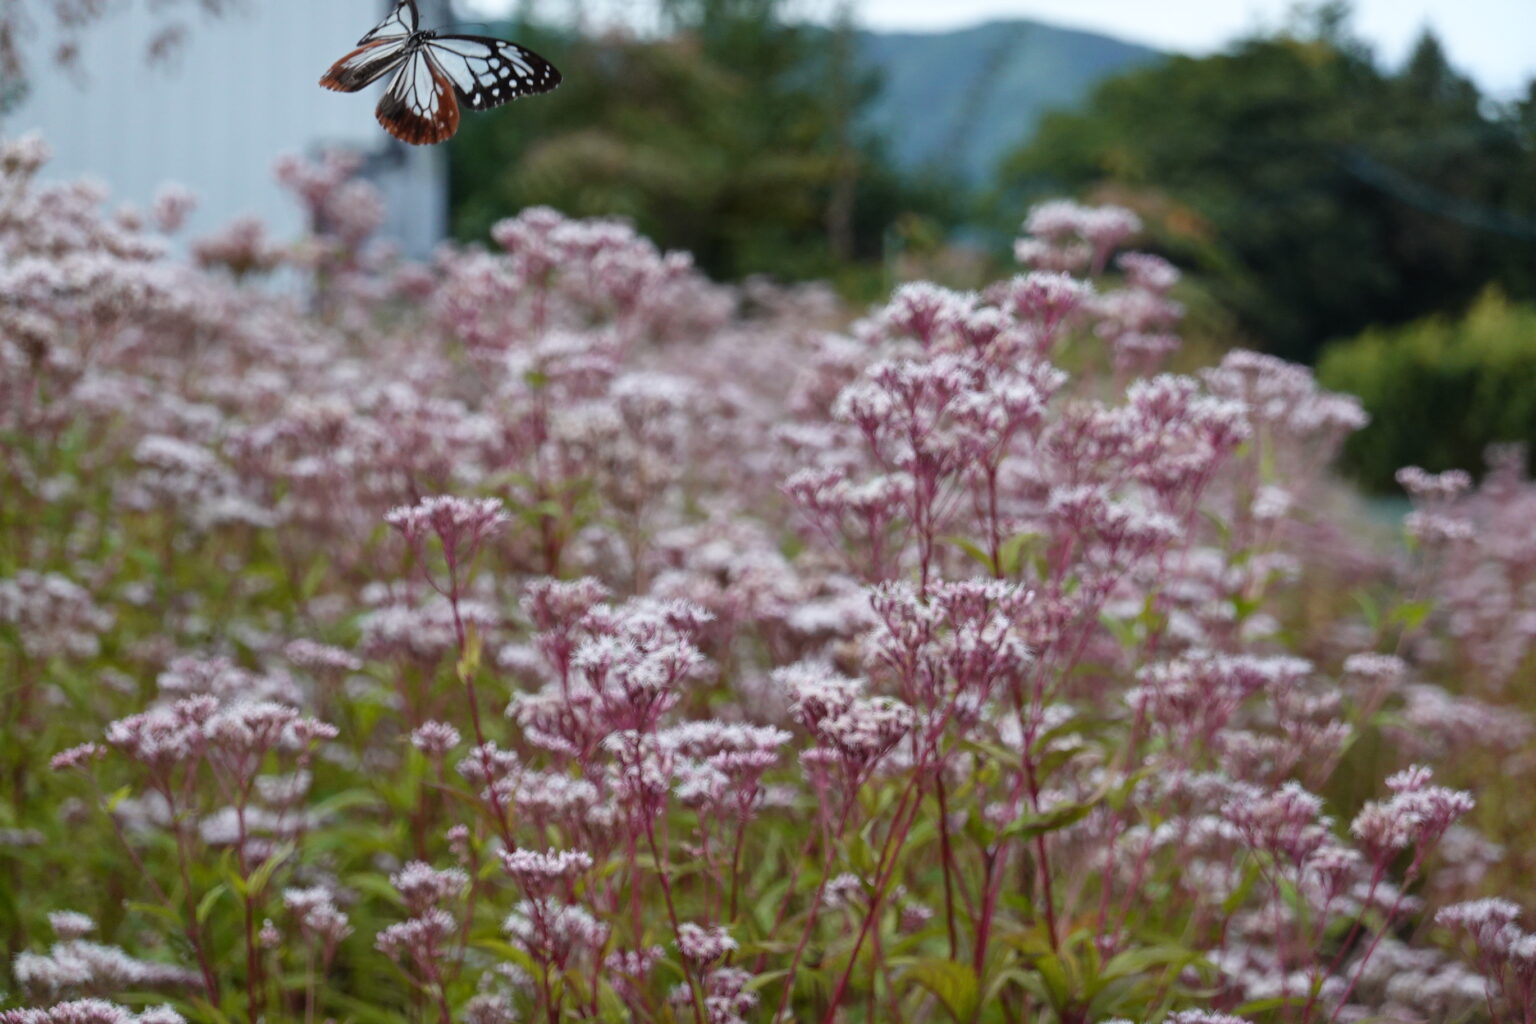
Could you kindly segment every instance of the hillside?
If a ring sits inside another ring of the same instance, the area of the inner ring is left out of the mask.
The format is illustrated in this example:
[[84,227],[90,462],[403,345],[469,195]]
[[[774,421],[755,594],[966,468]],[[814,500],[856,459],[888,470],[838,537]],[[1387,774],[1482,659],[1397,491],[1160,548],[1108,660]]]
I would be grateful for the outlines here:
[[866,66],[882,75],[883,87],[866,116],[865,127],[887,138],[893,158],[905,169],[954,173],[970,183],[986,180],[1006,153],[1030,134],[1039,116],[1047,110],[1078,104],[1101,79],[1158,58],[1158,51],[1103,35],[1021,20],[990,22],[968,29],[942,33],[861,33],[860,48]]

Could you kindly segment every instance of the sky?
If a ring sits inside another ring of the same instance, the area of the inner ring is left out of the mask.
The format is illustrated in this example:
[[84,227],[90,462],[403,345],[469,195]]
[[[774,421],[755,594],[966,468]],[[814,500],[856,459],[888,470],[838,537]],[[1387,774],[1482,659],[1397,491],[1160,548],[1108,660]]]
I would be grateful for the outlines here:
[[[993,18],[1022,17],[1097,31],[1170,50],[1197,54],[1215,50],[1238,34],[1282,23],[1295,0],[851,0],[862,26],[884,30],[938,30],[963,27]],[[1507,98],[1523,92],[1524,84],[1536,75],[1536,0],[1355,0],[1354,28],[1390,63],[1401,61],[1425,25],[1434,27],[1453,63],[1495,96]],[[463,0],[461,7],[488,16],[509,9],[511,0]],[[601,7],[645,6],[644,0],[580,0]],[[542,4],[555,4],[561,0],[541,0]],[[835,0],[819,0],[829,8]]]

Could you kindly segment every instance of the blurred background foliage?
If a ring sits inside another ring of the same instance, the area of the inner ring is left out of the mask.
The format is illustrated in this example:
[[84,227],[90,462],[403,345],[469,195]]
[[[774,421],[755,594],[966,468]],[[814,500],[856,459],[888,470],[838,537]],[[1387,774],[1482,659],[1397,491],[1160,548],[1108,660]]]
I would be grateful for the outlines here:
[[1454,468],[1481,469],[1485,452],[1492,444],[1536,439],[1536,306],[1511,303],[1500,291],[1490,288],[1464,316],[1439,315],[1399,327],[1373,327],[1352,340],[1329,346],[1319,364],[1319,377],[1327,387],[1357,394],[1373,414],[1373,426],[1351,439],[1346,453],[1365,485],[1376,490],[1391,490],[1396,469],[1413,463],[1435,471]]
[[1166,241],[1182,264],[1208,278],[1249,331],[1277,355],[1310,362],[1324,343],[1376,324],[1395,324],[1440,311],[1463,309],[1491,282],[1515,297],[1536,298],[1536,91],[1524,103],[1494,104],[1449,65],[1435,37],[1425,34],[1404,68],[1386,70],[1349,34],[1341,7],[1331,5],[1314,11],[1284,34],[1241,41],[1227,53],[1205,58],[1179,57],[1103,82],[1084,110],[1048,116],[1035,137],[1007,160],[1000,179],[1020,210],[1031,198],[1111,184],[1148,193],[1154,205],[1174,211],[1164,218]]
[[873,296],[880,283],[864,284],[859,269],[879,268],[889,239],[914,214],[946,224],[957,223],[962,200],[941,186],[899,173],[875,136],[855,124],[857,113],[874,95],[879,83],[855,58],[851,24],[824,28],[785,20],[780,0],[664,0],[666,32],[652,38],[620,33],[551,36],[536,25],[515,25],[508,31],[558,58],[566,83],[545,102],[505,108],[496,116],[469,120],[454,145],[450,167],[454,226],[461,238],[481,238],[494,221],[529,204],[545,204],[578,216],[625,216],[664,247],[690,251],[705,270],[720,279],[763,273],[786,279],[832,278]]
[[[1352,33],[1347,3],[1304,6],[1283,29],[1238,40],[1212,57],[1162,56],[1120,41],[1019,20],[936,37],[860,32],[846,4],[826,24],[798,21],[787,0],[661,0],[661,32],[558,32],[524,18],[503,28],[556,58],[567,81],[546,103],[517,105],[467,121],[450,154],[455,233],[473,240],[507,212],[541,202],[578,216],[621,214],[665,247],[689,250],[714,277],[828,278],[855,301],[872,299],[899,279],[925,275],[961,287],[986,279],[1007,259],[1007,242],[1031,203],[1064,195],[1131,205],[1147,222],[1151,247],[1184,268],[1198,347],[1243,344],[1312,364],[1334,343],[1329,382],[1360,394],[1376,421],[1351,448],[1349,465],[1369,487],[1387,487],[1398,464],[1478,466],[1485,441],[1536,441],[1536,422],[1519,402],[1486,411],[1490,389],[1469,382],[1513,379],[1514,366],[1536,363],[1536,332],[1517,304],[1536,302],[1536,80],[1520,98],[1494,100],[1454,68],[1429,32],[1400,67],[1388,67]],[[925,111],[943,110],[952,130],[938,138]],[[1072,54],[1072,75],[1049,55]]]

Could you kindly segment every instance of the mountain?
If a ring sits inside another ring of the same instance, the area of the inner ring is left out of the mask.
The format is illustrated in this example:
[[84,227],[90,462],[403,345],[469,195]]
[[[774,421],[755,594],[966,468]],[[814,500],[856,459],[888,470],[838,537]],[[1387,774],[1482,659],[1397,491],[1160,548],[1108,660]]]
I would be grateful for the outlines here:
[[946,33],[860,32],[859,51],[864,66],[879,75],[884,87],[866,111],[863,127],[886,138],[892,158],[904,169],[952,174],[971,184],[989,180],[1003,156],[1030,136],[1039,117],[1046,111],[1079,104],[1100,80],[1159,59],[1159,51],[1095,33],[1066,29],[1027,20],[1004,20]]

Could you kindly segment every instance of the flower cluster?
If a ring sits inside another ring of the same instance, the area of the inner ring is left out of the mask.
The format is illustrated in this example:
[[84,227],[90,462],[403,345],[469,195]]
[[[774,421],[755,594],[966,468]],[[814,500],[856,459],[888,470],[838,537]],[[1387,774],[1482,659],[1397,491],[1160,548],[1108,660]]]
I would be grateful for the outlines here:
[[[1484,479],[1404,470],[1413,508],[1400,549],[1378,544],[1327,466],[1364,417],[1355,399],[1322,391],[1307,369],[1238,349],[1189,374],[1169,372],[1185,295],[1172,263],[1123,249],[1140,228],[1134,212],[1059,202],[1031,213],[1014,272],[971,292],[911,281],[859,316],[822,289],[716,285],[624,224],[529,209],[496,225],[488,246],[443,246],[426,265],[408,264],[372,238],[384,208],[347,157],[282,161],[278,177],[308,213],[303,237],[277,240],[252,221],[191,242],[187,261],[88,186],[40,183],[45,147],[25,139],[0,151],[0,466],[0,872],[0,924],[18,953],[0,968],[0,1024],[180,1024],[171,1010],[126,1010],[161,992],[195,1023],[367,1017],[510,1024],[514,1021],[1145,1021],[1530,1019],[1536,981],[1527,919],[1533,728],[1526,681],[1536,639],[1535,491],[1506,452]],[[158,230],[177,230],[193,198],[171,189],[152,211]],[[258,281],[276,268],[304,283],[305,303]]]

